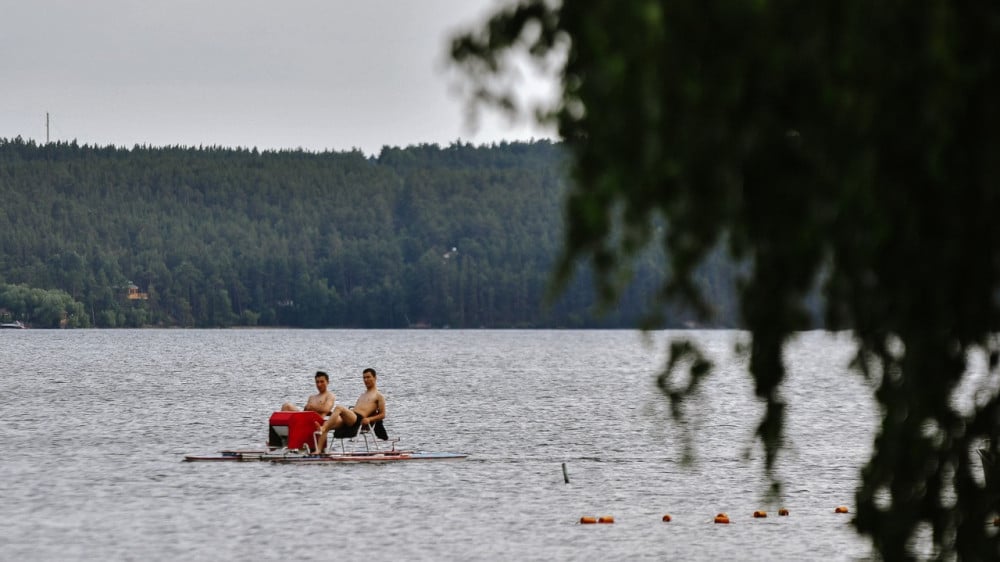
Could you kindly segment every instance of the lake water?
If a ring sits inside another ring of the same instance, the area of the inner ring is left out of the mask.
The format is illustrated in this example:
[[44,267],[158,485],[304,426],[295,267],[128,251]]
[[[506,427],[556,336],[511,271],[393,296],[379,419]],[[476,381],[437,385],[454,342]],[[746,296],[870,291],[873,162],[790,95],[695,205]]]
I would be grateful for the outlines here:
[[[751,439],[761,411],[734,345],[745,333],[723,331],[651,333],[648,343],[638,331],[81,330],[77,331],[7,330],[0,333],[3,390],[0,396],[0,558],[10,560],[342,559],[457,560],[705,559],[846,560],[869,557],[870,547],[833,508],[852,504],[859,468],[869,455],[876,412],[866,383],[847,369],[854,347],[846,335],[803,333],[787,351],[788,444],[778,463],[785,493],[779,502],[766,502],[760,450]],[[303,402],[314,391],[313,372],[326,369],[339,400],[350,404],[363,390],[361,370],[376,367],[379,386],[387,398],[387,428],[408,449],[470,453],[466,461],[361,465],[279,465],[268,463],[184,463],[183,455],[264,445],[269,414],[285,401]],[[696,437],[696,465],[683,466],[681,436],[654,381],[670,339],[687,336],[701,342],[718,365],[688,421]],[[614,525],[580,525],[581,516],[613,515]],[[718,512],[729,513],[731,525],[712,524]],[[754,510],[767,510],[769,518],[753,519]],[[790,517],[776,517],[779,507],[790,509]]]

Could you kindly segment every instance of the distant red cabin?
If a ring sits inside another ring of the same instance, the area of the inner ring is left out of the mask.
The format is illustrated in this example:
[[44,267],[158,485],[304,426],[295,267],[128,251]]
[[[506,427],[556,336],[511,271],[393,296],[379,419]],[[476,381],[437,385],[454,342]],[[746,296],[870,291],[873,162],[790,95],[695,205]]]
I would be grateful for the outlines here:
[[139,291],[139,287],[131,283],[128,287],[127,299],[132,300],[148,300],[148,293]]

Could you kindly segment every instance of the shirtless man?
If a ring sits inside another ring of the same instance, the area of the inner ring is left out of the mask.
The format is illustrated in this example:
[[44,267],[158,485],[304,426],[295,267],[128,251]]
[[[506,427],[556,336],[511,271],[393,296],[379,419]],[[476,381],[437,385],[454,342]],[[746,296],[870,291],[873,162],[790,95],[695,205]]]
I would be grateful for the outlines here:
[[[315,375],[315,383],[317,390],[317,394],[309,396],[305,405],[302,410],[307,411],[313,411],[323,416],[329,415],[334,408],[336,400],[335,394],[328,390],[329,377],[324,371],[317,371]],[[287,401],[281,408],[282,411],[300,411],[299,407]]]
[[343,427],[351,427],[355,434],[363,425],[372,424],[385,418],[385,398],[378,390],[376,384],[377,375],[374,369],[366,368],[363,372],[363,379],[366,390],[358,399],[352,410],[341,405],[336,406],[329,418],[322,426],[317,425],[321,435],[319,442],[319,451],[325,451],[328,431]]

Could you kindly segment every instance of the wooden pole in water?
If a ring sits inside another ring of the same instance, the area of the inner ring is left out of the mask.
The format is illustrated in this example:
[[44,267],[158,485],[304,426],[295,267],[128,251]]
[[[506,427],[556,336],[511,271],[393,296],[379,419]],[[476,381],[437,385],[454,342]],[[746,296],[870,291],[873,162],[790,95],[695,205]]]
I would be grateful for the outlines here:
[[562,462],[562,470],[564,478],[564,482],[567,484],[569,483],[569,479],[567,469],[565,461],[563,464]]

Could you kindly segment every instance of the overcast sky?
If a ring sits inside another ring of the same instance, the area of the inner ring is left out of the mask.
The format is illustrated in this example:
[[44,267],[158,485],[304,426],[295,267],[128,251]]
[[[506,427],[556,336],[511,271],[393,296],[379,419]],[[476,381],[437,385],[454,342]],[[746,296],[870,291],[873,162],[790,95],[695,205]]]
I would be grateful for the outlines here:
[[464,102],[454,91],[455,73],[446,71],[448,39],[458,29],[466,29],[483,20],[498,0],[159,0],[0,0],[0,138],[22,137],[45,142],[45,114],[50,113],[50,139],[100,145],[215,145],[264,149],[303,148],[311,151],[360,149],[374,155],[383,147],[428,143],[446,144],[459,139],[476,143],[549,137],[553,134],[524,123],[510,124],[505,118],[485,116],[475,132],[467,126]]

